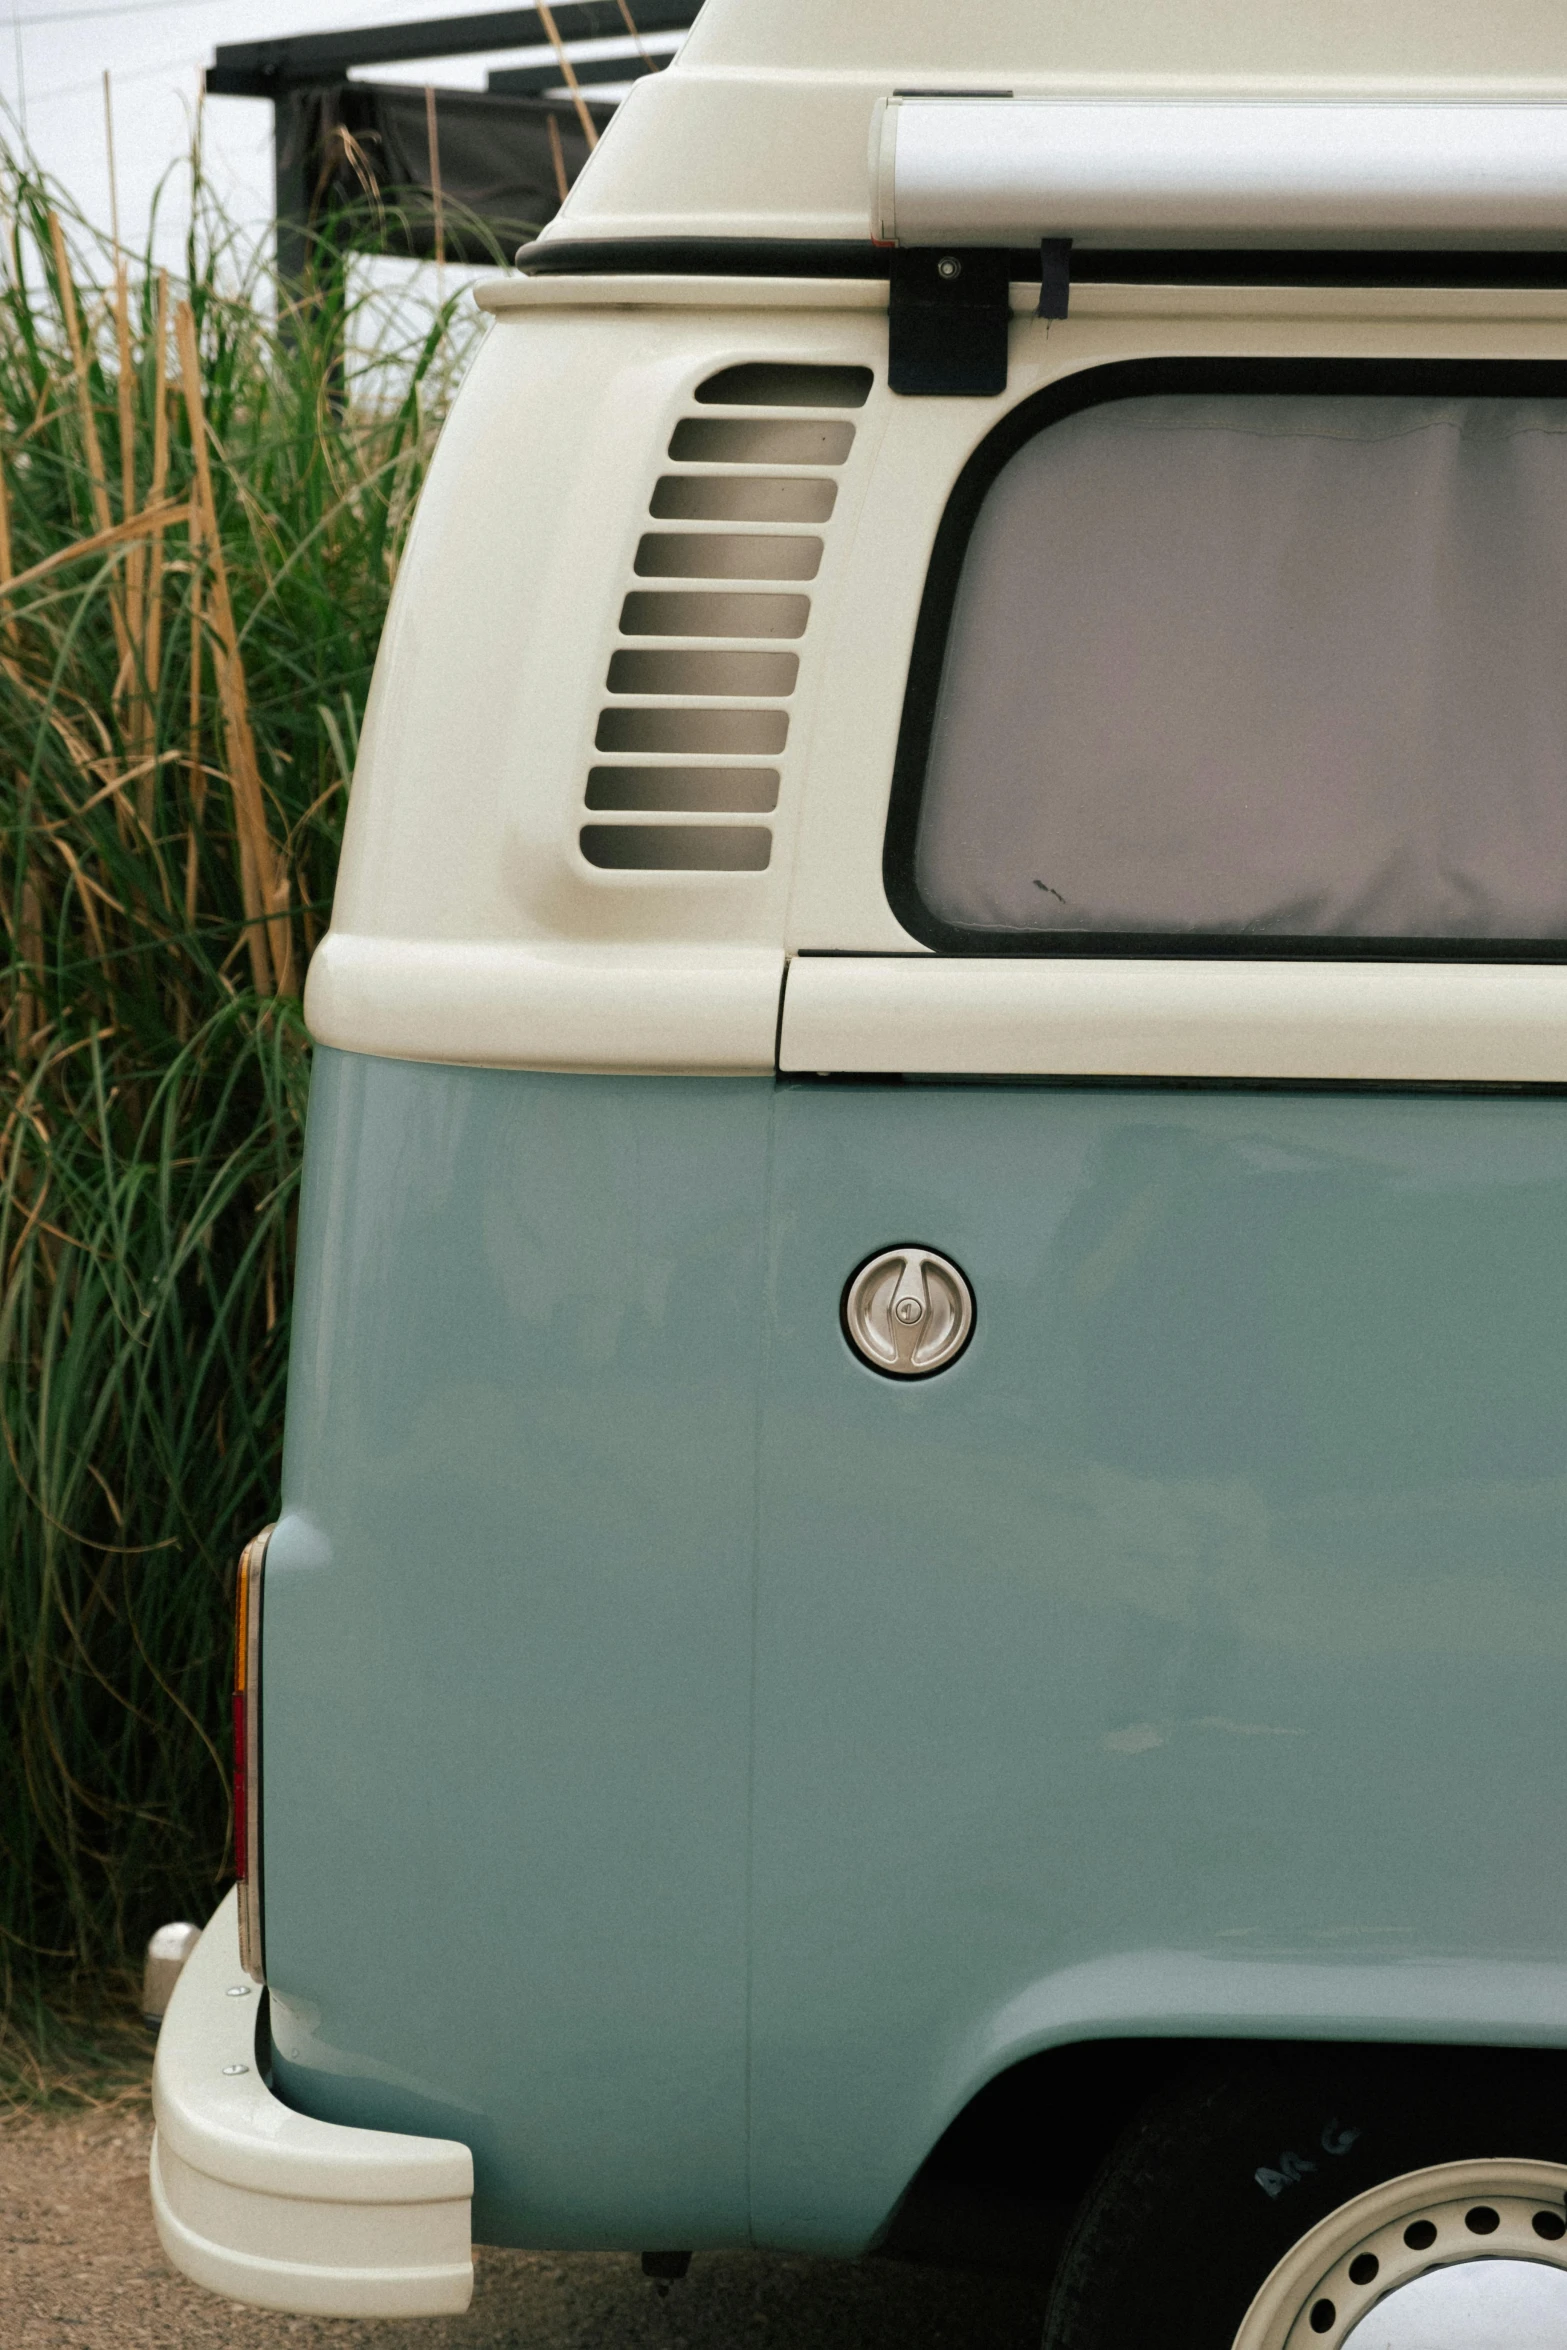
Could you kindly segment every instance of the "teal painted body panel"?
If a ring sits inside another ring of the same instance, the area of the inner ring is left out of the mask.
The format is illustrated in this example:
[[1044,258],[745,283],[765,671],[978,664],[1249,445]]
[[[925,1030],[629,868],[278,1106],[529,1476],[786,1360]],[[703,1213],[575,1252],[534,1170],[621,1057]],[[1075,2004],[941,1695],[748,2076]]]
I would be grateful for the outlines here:
[[[1052,2042],[1128,2032],[1567,2041],[1567,1707],[1567,1101],[580,1077],[430,1068],[321,1054],[313,1096],[283,1519],[269,1559],[265,1638],[266,1933],[281,2086],[310,2112],[461,2137],[477,2155],[479,2236],[542,2244],[863,2246],[966,2096],[1011,2059]],[[954,1256],[976,1289],[975,1339],[952,1370],[921,1384],[882,1380],[850,1356],[837,1316],[847,1274],[900,1240]]]
[[[1567,1172],[1567,1104],[1558,1101],[887,1085],[791,1088],[778,1095],[759,1600],[753,2001],[754,2221],[761,2236],[826,2247],[864,2240],[950,2113],[1006,2058],[1052,2041],[1136,2031],[1567,2040]],[[978,1300],[974,1341],[951,1370],[921,1383],[878,1378],[849,1357],[834,1320],[844,1275],[874,1250],[906,1240],[943,1250],[965,1269]]]
[[319,1053],[312,1093],[282,1520],[269,1555],[265,1620],[265,1932],[280,2086],[321,2117],[450,2135],[474,2147],[480,2241],[701,2243],[745,2240],[744,1897],[762,1186],[771,1090],[766,1083],[557,1078],[425,1067]]

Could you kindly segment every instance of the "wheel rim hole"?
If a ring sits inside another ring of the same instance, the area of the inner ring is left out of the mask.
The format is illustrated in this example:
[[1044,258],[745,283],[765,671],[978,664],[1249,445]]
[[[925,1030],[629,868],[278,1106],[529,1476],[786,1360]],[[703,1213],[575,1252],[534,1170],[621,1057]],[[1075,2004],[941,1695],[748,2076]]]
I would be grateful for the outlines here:
[[1535,2234],[1545,2241],[1557,2242],[1567,2235],[1567,2218],[1554,2210],[1541,2210],[1534,2214],[1532,2223]]
[[1319,2334],[1327,2333],[1333,2326],[1336,2320],[1336,2308],[1331,2300],[1324,2298],[1318,2300],[1311,2309],[1309,2321],[1313,2331]]
[[1494,2208],[1487,2205],[1478,2205],[1470,2209],[1465,2216],[1466,2229],[1477,2235],[1489,2235],[1495,2233],[1500,2225],[1500,2216]]
[[1427,2249],[1436,2242],[1437,2230],[1432,2221],[1418,2220],[1409,2225],[1404,2232],[1404,2242],[1410,2249],[1420,2251]]
[[1366,2286],[1375,2280],[1379,2272],[1379,2262],[1375,2254],[1361,2253],[1351,2262],[1348,2272],[1351,2281],[1358,2286]]

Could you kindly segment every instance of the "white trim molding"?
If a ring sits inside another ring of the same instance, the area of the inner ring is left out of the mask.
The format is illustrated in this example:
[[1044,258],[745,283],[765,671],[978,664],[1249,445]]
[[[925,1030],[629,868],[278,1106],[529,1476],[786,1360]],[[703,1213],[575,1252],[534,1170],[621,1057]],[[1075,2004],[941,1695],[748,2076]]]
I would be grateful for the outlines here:
[[781,948],[619,943],[588,945],[378,938],[333,931],[323,941],[310,966],[305,1002],[306,1019],[318,1044],[403,1059],[541,1069],[760,1074],[772,1071],[784,957]]
[[1356,960],[1202,960],[1074,956],[956,957],[919,955],[799,956],[789,965],[778,1062],[783,1072],[963,1075],[1481,1083],[1567,1083],[1567,964]]

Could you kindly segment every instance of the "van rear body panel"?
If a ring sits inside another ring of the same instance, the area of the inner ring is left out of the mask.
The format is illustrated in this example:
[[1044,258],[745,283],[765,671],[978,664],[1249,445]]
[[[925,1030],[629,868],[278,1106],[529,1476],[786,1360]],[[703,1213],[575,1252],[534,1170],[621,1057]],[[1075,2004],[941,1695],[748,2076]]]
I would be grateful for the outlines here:
[[480,2240],[569,2244],[745,2240],[745,1900],[761,1229],[770,1090],[766,1083],[590,1079],[434,1068],[321,1052],[315,1062],[283,1512],[269,1552],[266,1633],[266,1944],[278,2078],[285,2096],[320,2118],[454,2137],[473,2146]]
[[[322,2118],[455,2136],[474,2148],[478,2235],[532,2244],[768,2242],[852,2251],[873,2237],[946,2122],[1005,2063],[1060,2041],[1149,2034],[1567,2040],[1567,1897],[1555,1862],[1567,1740],[1558,1598],[1567,1516],[1567,1103],[1547,1099],[564,1076],[442,1069],[323,1052],[313,1104],[285,1504],[267,1569],[267,1961],[281,2086]],[[976,1335],[952,1371],[902,1384],[859,1364],[838,1324],[847,1274],[890,1239],[939,1244],[974,1284]]]

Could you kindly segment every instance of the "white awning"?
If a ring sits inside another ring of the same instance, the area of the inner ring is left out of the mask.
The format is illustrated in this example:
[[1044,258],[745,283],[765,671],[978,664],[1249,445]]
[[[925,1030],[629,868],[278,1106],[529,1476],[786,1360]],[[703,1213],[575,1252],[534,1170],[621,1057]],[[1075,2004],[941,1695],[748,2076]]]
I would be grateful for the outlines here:
[[1337,103],[1249,100],[1227,102],[917,98],[887,100],[872,123],[872,234],[900,245],[1026,246],[1045,236],[1110,247],[1567,248],[1567,106],[1548,104]]

